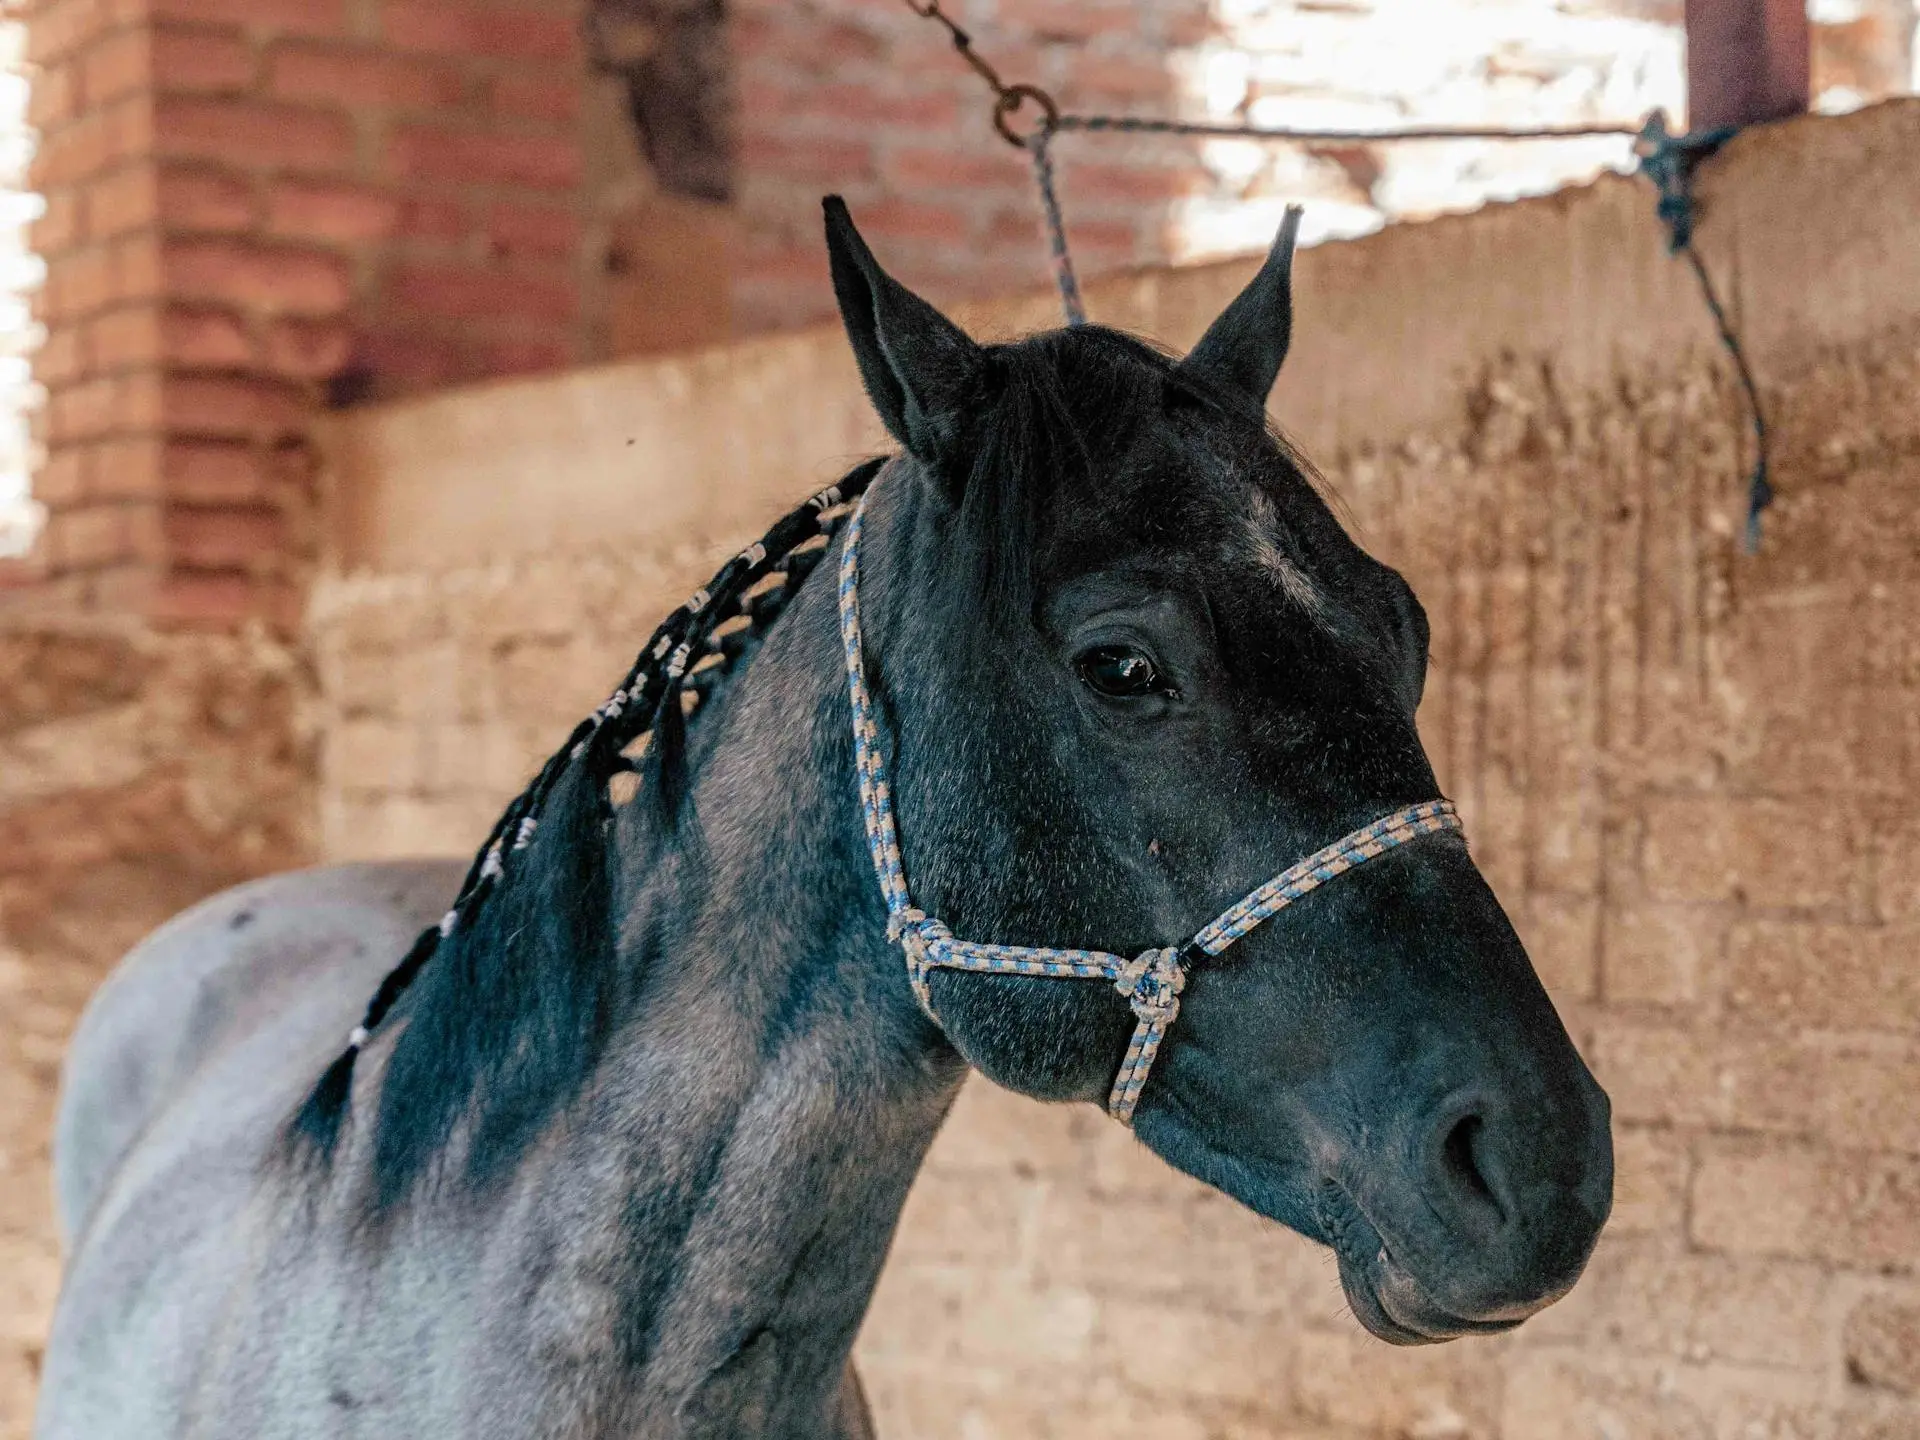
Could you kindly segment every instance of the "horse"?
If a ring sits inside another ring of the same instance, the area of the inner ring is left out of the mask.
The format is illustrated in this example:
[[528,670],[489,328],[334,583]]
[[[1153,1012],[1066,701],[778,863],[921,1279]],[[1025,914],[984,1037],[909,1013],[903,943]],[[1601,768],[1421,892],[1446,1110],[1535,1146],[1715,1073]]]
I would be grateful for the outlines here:
[[71,1047],[58,1121],[55,1191],[70,1251],[44,1366],[39,1440],[237,1436],[862,1437],[873,1431],[850,1355],[911,1183],[968,1071],[1042,1102],[1103,1104],[1163,1161],[1332,1249],[1352,1314],[1384,1341],[1413,1345],[1510,1330],[1574,1285],[1612,1204],[1610,1113],[1443,799],[1416,730],[1429,628],[1410,586],[1351,540],[1265,406],[1292,336],[1293,211],[1257,274],[1184,358],[1094,324],[983,346],[881,268],[841,202],[828,198],[825,229],[834,290],[864,388],[896,445],[784,519],[662,624],[617,692],[565,740],[469,864],[368,863],[265,878],[205,901],[137,946],[90,1004]]

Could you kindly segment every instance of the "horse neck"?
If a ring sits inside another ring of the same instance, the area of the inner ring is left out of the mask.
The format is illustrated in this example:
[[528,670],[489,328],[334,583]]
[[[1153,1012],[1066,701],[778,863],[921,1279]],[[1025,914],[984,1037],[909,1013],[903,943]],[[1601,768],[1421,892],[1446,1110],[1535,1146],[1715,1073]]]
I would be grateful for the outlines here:
[[822,575],[804,588],[739,676],[699,714],[689,741],[689,807],[671,836],[634,819],[620,827],[620,964],[637,978],[633,1004],[616,1031],[570,1161],[591,1167],[566,1185],[554,1233],[578,1251],[566,1271],[585,1277],[619,1272],[630,1362],[645,1369],[644,1392],[759,1434],[745,1417],[754,1406],[794,1411],[794,1433],[806,1433],[804,1415],[829,1412],[908,1188],[965,1070],[914,1005],[898,952],[886,941],[879,891],[862,838],[832,584]]

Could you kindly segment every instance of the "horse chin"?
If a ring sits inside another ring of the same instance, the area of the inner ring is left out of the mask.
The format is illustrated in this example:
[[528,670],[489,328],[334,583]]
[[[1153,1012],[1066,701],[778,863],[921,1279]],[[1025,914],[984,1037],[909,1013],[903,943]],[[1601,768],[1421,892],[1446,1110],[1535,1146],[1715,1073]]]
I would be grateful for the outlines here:
[[1526,1314],[1474,1319],[1450,1314],[1435,1303],[1413,1275],[1397,1261],[1379,1233],[1342,1191],[1337,1191],[1327,1218],[1327,1230],[1337,1257],[1342,1286],[1353,1314],[1370,1333],[1389,1343],[1406,1346],[1435,1344],[1469,1335],[1491,1335],[1514,1329],[1527,1318]]

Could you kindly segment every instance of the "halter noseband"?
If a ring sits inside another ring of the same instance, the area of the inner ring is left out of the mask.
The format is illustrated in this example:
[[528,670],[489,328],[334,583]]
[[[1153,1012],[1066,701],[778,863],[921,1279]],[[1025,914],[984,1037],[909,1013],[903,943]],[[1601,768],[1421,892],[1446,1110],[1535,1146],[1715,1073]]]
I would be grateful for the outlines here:
[[935,968],[1047,977],[1109,980],[1128,1000],[1137,1023],[1106,1104],[1113,1117],[1128,1126],[1159,1047],[1177,1015],[1188,966],[1204,956],[1215,956],[1297,899],[1344,872],[1422,835],[1463,829],[1454,806],[1443,798],[1407,806],[1360,828],[1293,865],[1242,898],[1180,946],[1150,949],[1131,960],[1103,951],[981,943],[957,939],[946,925],[912,905],[882,752],[882,724],[866,682],[858,591],[858,551],[868,490],[861,495],[846,526],[839,575],[839,612],[853,722],[856,764],[866,835],[888,912],[887,934],[904,951],[910,983],[923,1010],[938,1025],[929,990],[928,973]]

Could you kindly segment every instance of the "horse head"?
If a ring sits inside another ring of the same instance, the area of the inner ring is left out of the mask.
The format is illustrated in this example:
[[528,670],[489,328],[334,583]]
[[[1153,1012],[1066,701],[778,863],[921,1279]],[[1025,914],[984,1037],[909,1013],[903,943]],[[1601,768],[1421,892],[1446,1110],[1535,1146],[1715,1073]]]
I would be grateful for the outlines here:
[[[1262,269],[1184,360],[1095,325],[982,346],[881,269],[838,202],[828,202],[828,235],[836,292],[867,394],[904,452],[871,491],[861,586],[873,702],[888,735],[889,797],[914,905],[972,941],[1131,955],[1180,942],[1276,873],[1379,819],[1440,794],[1414,721],[1428,667],[1428,622],[1410,587],[1346,535],[1300,456],[1266,423],[1265,401],[1289,348],[1292,216]],[[1498,901],[1455,831],[1440,828],[1334,877],[1182,971],[1178,1008],[1130,1117],[1139,1138],[1171,1164],[1335,1250],[1353,1312],[1379,1337],[1408,1344],[1509,1328],[1568,1290],[1586,1262],[1612,1201],[1608,1103],[1569,1038]],[[996,1082],[1039,1099],[1106,1101],[1140,1014],[1114,986],[935,967],[923,974],[926,1005],[961,1056]]]

